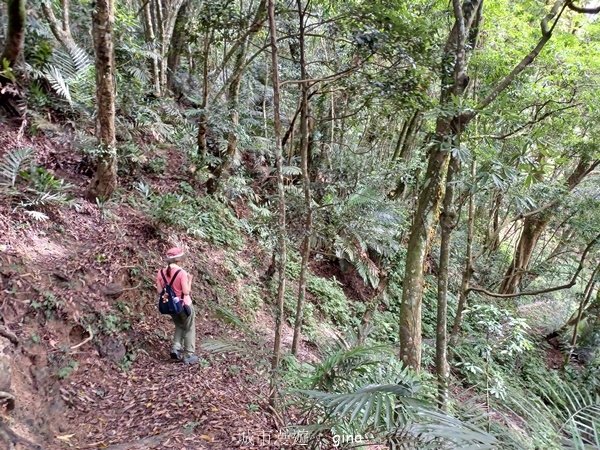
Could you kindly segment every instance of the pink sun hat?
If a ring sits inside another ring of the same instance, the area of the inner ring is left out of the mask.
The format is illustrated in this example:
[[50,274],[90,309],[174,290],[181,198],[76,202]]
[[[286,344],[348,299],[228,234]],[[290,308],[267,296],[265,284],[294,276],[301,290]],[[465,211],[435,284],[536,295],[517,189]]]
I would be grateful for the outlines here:
[[184,256],[185,253],[183,249],[178,247],[174,247],[169,249],[166,253],[166,257],[167,261],[172,262],[176,261],[180,259]]

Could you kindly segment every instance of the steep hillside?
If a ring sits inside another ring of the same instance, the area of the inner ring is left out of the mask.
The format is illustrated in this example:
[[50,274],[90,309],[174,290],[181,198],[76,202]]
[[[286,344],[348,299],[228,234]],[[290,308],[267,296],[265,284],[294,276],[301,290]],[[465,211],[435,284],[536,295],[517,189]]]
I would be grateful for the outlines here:
[[[32,147],[35,163],[71,184],[65,191],[71,199],[63,204],[32,208],[48,216],[52,220],[36,220],[14,201],[0,205],[0,268],[3,297],[0,306],[3,335],[0,339],[2,366],[11,370],[0,389],[15,397],[14,406],[1,426],[0,440],[21,444],[21,448],[99,448],[124,449],[171,448],[233,448],[248,434],[275,433],[275,425],[267,412],[268,376],[261,360],[201,353],[201,364],[189,367],[168,360],[172,323],[156,311],[153,284],[155,270],[163,264],[161,253],[172,244],[185,245],[190,255],[185,264],[195,276],[193,298],[197,305],[197,335],[199,344],[214,336],[244,342],[247,337],[222,319],[245,285],[263,275],[269,260],[247,236],[235,252],[190,236],[171,227],[158,228],[149,217],[125,202],[135,194],[122,185],[121,200],[98,206],[82,198],[88,178],[75,170],[82,165],[68,145],[43,137],[19,137],[19,130],[2,125],[0,157],[18,148]],[[262,322],[253,342],[245,343],[260,350],[269,345],[269,313],[260,312]],[[227,265],[234,254],[237,267],[249,267],[241,281],[228,277],[233,267]],[[152,178],[153,188],[161,189],[161,175]]]

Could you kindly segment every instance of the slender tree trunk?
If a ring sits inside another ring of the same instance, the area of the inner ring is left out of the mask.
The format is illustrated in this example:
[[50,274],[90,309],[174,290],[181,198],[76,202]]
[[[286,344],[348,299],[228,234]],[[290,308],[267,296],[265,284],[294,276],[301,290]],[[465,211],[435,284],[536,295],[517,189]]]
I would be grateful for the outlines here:
[[[397,160],[398,159],[407,163],[411,160],[413,149],[414,151],[415,145],[416,137],[422,122],[422,115],[421,111],[415,110],[409,119],[405,122],[400,136],[398,140],[394,151],[393,160]],[[396,187],[388,196],[392,199],[397,199],[407,194],[406,183],[404,177],[398,179]]]
[[283,159],[281,143],[280,90],[279,86],[278,55],[274,0],[268,0],[268,16],[272,66],[273,103],[275,148],[274,152],[276,166],[277,188],[279,205],[277,234],[278,240],[278,284],[274,344],[272,362],[272,371],[270,385],[270,404],[275,407],[277,398],[276,387],[277,375],[281,354],[281,338],[284,315],[284,298],[286,281],[285,277],[286,253],[286,228],[285,199],[282,167],[283,169]]
[[8,25],[5,46],[2,54],[0,58],[0,67],[2,67],[2,62],[6,61],[9,67],[14,66],[18,58],[23,50],[25,30],[26,14],[25,0],[8,0],[7,5]]
[[550,220],[550,216],[546,215],[543,217],[532,216],[525,218],[523,225],[516,252],[512,262],[507,271],[504,278],[499,292],[503,294],[512,294],[517,292],[524,274],[528,271],[530,261],[536,244],[546,228]]
[[207,34],[205,38],[203,53],[203,76],[202,99],[200,116],[199,116],[197,141],[198,145],[198,154],[202,160],[207,157],[207,138],[208,124],[207,111],[208,103],[209,83],[210,83],[208,74],[210,50],[210,47],[212,39],[212,32]]
[[141,0],[143,7],[144,31],[145,31],[146,41],[151,47],[153,54],[149,59],[151,69],[152,83],[155,96],[160,97],[161,93],[160,82],[160,70],[158,58],[157,39],[156,41],[155,24],[151,8],[151,0]]
[[487,230],[486,241],[484,245],[486,253],[490,255],[497,251],[500,245],[500,233],[501,229],[500,224],[500,209],[502,204],[503,196],[501,190],[495,190],[493,195],[490,219]]
[[238,138],[237,137],[237,129],[239,125],[239,93],[243,73],[243,69],[246,59],[247,45],[241,45],[235,63],[235,67],[230,82],[228,92],[228,106],[230,118],[230,129],[227,133],[227,146],[225,154],[221,163],[215,167],[212,172],[212,176],[207,183],[207,193],[212,195],[217,191],[220,184],[228,173],[232,165],[237,149]]
[[93,37],[96,56],[96,93],[97,115],[100,145],[102,150],[98,160],[98,165],[88,191],[90,197],[105,200],[111,196],[117,185],[117,163],[115,146],[116,142],[115,135],[115,103],[113,42],[112,37],[114,18],[114,5],[113,0],[96,0],[96,7],[92,15],[93,23]]
[[42,10],[52,32],[55,37],[68,51],[78,47],[71,35],[69,13],[69,0],[62,0],[61,20],[59,21],[55,15],[51,3],[45,0],[41,3]]
[[446,410],[448,395],[448,387],[449,367],[447,353],[447,305],[448,283],[449,262],[451,235],[456,223],[456,213],[454,210],[454,175],[458,174],[459,168],[458,160],[452,158],[447,175],[446,190],[443,205],[443,211],[441,217],[441,236],[437,304],[436,341],[436,371],[438,383],[438,405],[442,410]]
[[[234,45],[235,53],[235,61],[232,73],[228,78],[227,83],[227,100],[231,123],[231,127],[227,134],[227,147],[222,159],[221,163],[212,170],[212,176],[207,183],[207,193],[214,194],[217,190],[219,185],[224,177],[228,175],[235,155],[237,151],[237,128],[239,124],[239,114],[238,110],[239,96],[239,92],[243,74],[247,64],[246,58],[249,46],[252,38],[260,29],[260,24],[264,22],[266,4],[266,0],[261,0],[257,8],[255,16],[248,30],[238,42]],[[227,52],[225,59],[233,53]]]
[[598,264],[590,277],[585,289],[583,297],[580,303],[576,320],[573,326],[573,332],[568,353],[565,356],[563,367],[564,370],[568,365],[572,354],[574,350],[577,343],[578,332],[578,328],[582,318],[585,305],[588,303],[594,288],[596,281],[596,277],[600,269],[600,264]]
[[[473,272],[472,249],[474,234],[474,219],[475,215],[474,198],[474,186],[469,195],[468,208],[467,231],[467,236],[465,262],[465,266],[462,275],[459,297],[455,319],[452,330],[450,342],[452,347],[456,345],[459,333],[461,328],[462,316],[468,301],[468,292],[471,277]],[[476,177],[476,161],[473,159],[471,167],[471,177],[472,183],[475,183]]]
[[[304,234],[301,249],[301,268],[299,282],[299,289],[296,309],[296,313],[292,346],[292,354],[296,355],[301,335],[301,331],[303,315],[303,305],[306,294],[306,284],[309,260],[311,248],[312,224],[312,196],[310,184],[311,183],[309,171],[309,122],[308,83],[302,83],[301,88],[301,117],[300,121],[301,139],[301,163],[305,210],[305,220],[303,234]],[[297,8],[299,17],[300,67],[301,79],[304,80],[309,78],[306,68],[305,51],[305,15],[303,11],[301,0],[297,0]]]

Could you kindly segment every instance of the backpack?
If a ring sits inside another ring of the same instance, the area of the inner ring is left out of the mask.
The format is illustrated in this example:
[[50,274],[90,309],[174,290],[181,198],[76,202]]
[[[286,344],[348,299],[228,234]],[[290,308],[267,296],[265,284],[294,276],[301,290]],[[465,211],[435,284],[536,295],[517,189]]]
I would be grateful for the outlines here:
[[178,297],[173,288],[172,285],[181,270],[179,268],[168,283],[163,271],[161,269],[161,274],[164,282],[164,286],[159,295],[158,307],[160,314],[178,315],[184,310],[183,301]]

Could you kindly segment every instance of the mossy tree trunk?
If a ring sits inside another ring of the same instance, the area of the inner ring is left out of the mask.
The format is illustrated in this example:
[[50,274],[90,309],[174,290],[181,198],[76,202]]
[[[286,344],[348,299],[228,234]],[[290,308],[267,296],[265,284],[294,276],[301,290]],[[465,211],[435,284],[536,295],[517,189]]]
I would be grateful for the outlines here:
[[93,27],[92,31],[95,51],[96,85],[97,125],[100,143],[100,151],[97,168],[89,187],[89,196],[96,199],[107,200],[117,187],[117,167],[115,129],[115,99],[114,76],[113,30],[114,18],[114,0],[96,0],[96,7],[92,15]]
[[6,61],[9,67],[14,66],[18,58],[23,50],[25,30],[26,12],[26,4],[25,0],[8,0],[7,4],[8,26],[5,46],[1,56],[0,61]]
[[273,101],[274,129],[274,138],[275,142],[274,153],[276,165],[276,174],[278,198],[277,250],[278,288],[277,292],[275,330],[274,343],[272,359],[269,402],[273,407],[276,403],[277,397],[276,387],[277,376],[281,355],[281,344],[282,328],[284,317],[284,299],[286,282],[285,269],[287,255],[286,242],[286,212],[283,173],[282,174],[283,162],[281,132],[280,97],[280,87],[278,67],[278,50],[277,43],[274,0],[268,0],[268,14],[272,69]]
[[456,223],[456,212],[454,208],[454,177],[459,171],[459,162],[453,157],[449,165],[446,184],[446,191],[441,218],[441,235],[438,284],[436,333],[436,371],[438,382],[438,405],[442,410],[446,410],[448,395],[448,385],[449,371],[447,341],[447,303],[451,236]]
[[[309,146],[311,143],[309,134],[309,100],[308,96],[309,86],[307,81],[301,84],[301,110],[300,125],[301,139],[300,143],[301,151],[301,165],[303,185],[305,214],[302,245],[301,246],[301,268],[299,280],[299,288],[296,309],[296,313],[292,345],[292,354],[296,355],[300,341],[303,316],[303,306],[306,295],[306,286],[308,271],[308,265],[311,249],[311,240],[313,220],[312,215],[312,202],[311,181],[309,171]],[[305,42],[305,15],[301,0],[297,0],[297,7],[299,18],[300,74],[301,80],[306,80],[309,78],[306,67]]]

